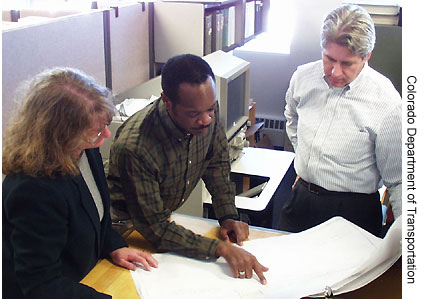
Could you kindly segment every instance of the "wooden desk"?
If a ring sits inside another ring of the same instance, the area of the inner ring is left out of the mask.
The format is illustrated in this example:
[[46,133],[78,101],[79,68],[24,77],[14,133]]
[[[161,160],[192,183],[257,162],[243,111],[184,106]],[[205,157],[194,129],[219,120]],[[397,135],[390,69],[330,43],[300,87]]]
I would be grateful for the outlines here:
[[[113,265],[109,260],[103,259],[96,266],[81,282],[92,287],[96,290],[113,296],[114,299],[139,299],[132,277],[129,270]],[[361,289],[345,294],[336,296],[335,298],[342,299],[376,299],[380,298],[395,299],[402,298],[401,291],[401,260],[391,267],[387,272],[377,279]],[[218,226],[217,221],[213,220],[182,215],[175,214],[171,217],[175,222],[195,232],[211,238],[217,238]],[[130,246],[148,251],[153,252],[153,248],[142,237],[138,232],[134,231],[126,238]],[[249,240],[282,235],[285,233],[279,231],[268,229],[254,227],[250,227],[250,233]]]

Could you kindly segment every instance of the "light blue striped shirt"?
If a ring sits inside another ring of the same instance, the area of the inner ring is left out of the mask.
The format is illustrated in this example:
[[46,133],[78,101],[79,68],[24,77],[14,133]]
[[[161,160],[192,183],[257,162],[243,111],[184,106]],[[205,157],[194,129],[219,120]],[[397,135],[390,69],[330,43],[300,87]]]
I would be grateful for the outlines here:
[[305,180],[332,191],[368,193],[374,193],[382,183],[389,188],[392,207],[396,217],[401,214],[401,98],[389,80],[366,64],[358,76],[347,86],[340,88],[330,86],[324,76],[322,60],[299,66],[292,78],[286,96],[286,105],[285,112],[287,133],[296,153],[295,162],[296,173]]

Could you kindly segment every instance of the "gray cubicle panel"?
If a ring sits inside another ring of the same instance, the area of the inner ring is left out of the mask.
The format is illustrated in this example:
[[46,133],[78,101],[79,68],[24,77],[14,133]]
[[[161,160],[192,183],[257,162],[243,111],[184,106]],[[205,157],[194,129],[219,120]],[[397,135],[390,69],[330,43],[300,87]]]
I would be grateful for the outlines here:
[[[30,16],[38,16],[43,17],[56,18],[65,16],[79,14],[84,12],[81,10],[64,9],[60,10],[37,9],[32,9],[28,8],[26,9],[21,9],[19,10],[19,14],[20,18],[22,18]],[[86,11],[89,12],[89,9]]]
[[110,31],[112,88],[114,93],[119,94],[133,88],[149,79],[150,61],[149,50],[150,52],[149,37],[149,11],[149,6],[144,3],[134,3],[129,5],[125,5],[110,9],[109,13]]
[[[203,56],[204,42],[204,3],[176,3],[156,1],[154,7],[154,28],[155,36],[154,41],[155,61],[159,63],[165,63],[170,57],[181,54],[188,53],[194,54],[199,56]],[[185,41],[182,37],[185,31]]]
[[402,95],[402,27],[393,25],[375,25],[376,33],[376,44],[369,61],[369,65],[390,79],[398,92]]
[[3,40],[2,47],[2,123],[4,128],[15,105],[15,92],[21,82],[30,78],[44,69],[59,66],[73,67],[81,70],[93,77],[100,84],[105,85],[104,39],[103,28],[103,11],[97,11],[86,13],[51,19],[42,23],[2,31]]
[[9,10],[2,10],[2,21],[10,22],[12,21],[11,16],[11,11]]

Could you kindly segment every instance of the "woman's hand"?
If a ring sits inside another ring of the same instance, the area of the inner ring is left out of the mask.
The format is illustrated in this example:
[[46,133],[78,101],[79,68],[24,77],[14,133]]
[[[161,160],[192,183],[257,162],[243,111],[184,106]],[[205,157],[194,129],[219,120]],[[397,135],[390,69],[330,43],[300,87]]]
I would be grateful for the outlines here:
[[126,268],[130,270],[135,270],[136,268],[135,262],[140,264],[144,266],[147,271],[151,271],[151,266],[157,268],[158,264],[157,260],[149,253],[138,250],[133,248],[123,247],[111,252],[110,256],[114,264]]

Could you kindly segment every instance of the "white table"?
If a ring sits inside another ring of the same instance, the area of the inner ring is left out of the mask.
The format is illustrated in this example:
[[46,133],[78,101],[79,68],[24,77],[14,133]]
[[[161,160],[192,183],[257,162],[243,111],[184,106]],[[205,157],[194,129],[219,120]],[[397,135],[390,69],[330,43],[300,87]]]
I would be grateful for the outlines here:
[[[260,148],[248,147],[243,149],[242,155],[235,161],[231,164],[231,172],[246,175],[252,175],[265,177],[269,178],[268,182],[258,197],[251,198],[249,197],[236,196],[236,207],[240,209],[245,209],[255,211],[261,211],[265,209],[270,201],[292,162],[296,154],[290,152]],[[208,192],[203,194],[203,202],[210,204],[212,203],[211,198]]]

